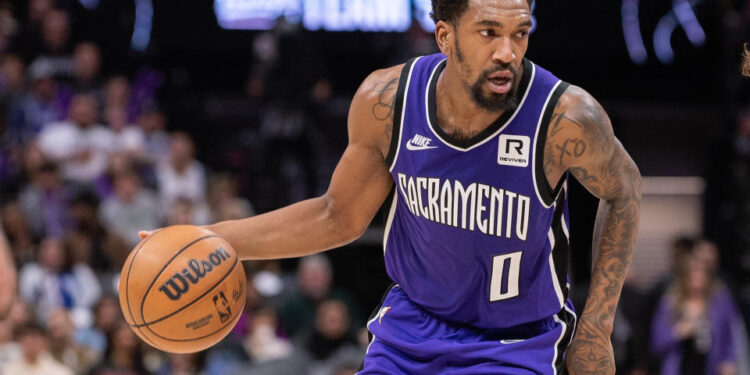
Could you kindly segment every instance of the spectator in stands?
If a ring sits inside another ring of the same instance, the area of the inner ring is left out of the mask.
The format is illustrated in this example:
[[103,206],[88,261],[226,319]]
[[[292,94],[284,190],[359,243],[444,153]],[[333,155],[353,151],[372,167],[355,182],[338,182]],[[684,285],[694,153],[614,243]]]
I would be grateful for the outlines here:
[[73,371],[69,368],[56,360],[48,353],[48,338],[42,327],[35,324],[29,323],[19,328],[16,336],[22,350],[22,357],[7,364],[0,371],[0,373],[5,374],[42,375],[72,375]]
[[125,321],[122,320],[117,323],[115,327],[107,336],[107,342],[105,354],[102,360],[89,374],[92,375],[147,375],[151,373],[144,366],[142,355],[142,344]]
[[92,42],[81,42],[76,45],[73,56],[73,90],[77,93],[84,93],[94,96],[98,99],[103,99],[102,86],[100,78],[101,66],[101,55],[99,47]]
[[97,103],[94,97],[87,95],[76,95],[72,101],[69,119],[66,121],[47,124],[39,135],[39,144],[42,151],[46,156],[60,163],[63,177],[67,180],[80,186],[89,186],[105,171],[112,141],[112,135],[110,131],[98,123]]
[[160,205],[156,195],[142,186],[139,176],[134,171],[125,171],[115,176],[115,194],[104,201],[100,208],[99,217],[102,225],[123,239],[129,247],[133,247],[139,242],[138,231],[144,228],[150,229],[159,227],[161,223]]
[[163,162],[167,162],[169,158],[170,146],[169,136],[166,132],[166,118],[165,114],[153,106],[149,106],[139,115],[136,122],[141,129],[144,135],[145,153],[145,158],[142,162],[153,165],[157,165]]
[[170,135],[170,151],[169,158],[158,165],[156,174],[160,194],[164,209],[168,211],[177,198],[188,198],[192,204],[193,217],[192,222],[200,225],[208,223],[210,219],[208,209],[205,201],[206,193],[206,177],[203,165],[195,159],[195,152],[193,140],[185,133],[177,132]]
[[67,310],[59,308],[50,312],[45,320],[47,330],[50,340],[49,349],[52,356],[58,361],[73,369],[75,373],[87,373],[99,359],[96,352],[85,346],[75,341],[75,337],[76,329]]
[[259,363],[286,358],[292,355],[292,345],[284,338],[278,334],[278,320],[276,312],[269,308],[260,308],[253,316],[249,324],[249,333],[243,343],[244,348],[255,363]]
[[204,368],[204,352],[199,352],[197,353],[176,354],[172,353],[167,355],[167,361],[164,362],[162,367],[157,371],[157,375],[191,375],[202,372]]
[[14,329],[25,325],[33,321],[34,321],[35,317],[29,305],[21,298],[16,298],[11,309],[7,320],[12,324]]
[[5,101],[11,101],[12,98],[19,97],[22,95],[25,89],[25,66],[22,59],[17,55],[7,54],[9,55],[0,55],[0,102]]
[[0,370],[8,364],[8,363],[16,361],[21,358],[21,347],[13,338],[14,325],[11,321],[6,319],[7,320],[0,320]]
[[[350,294],[343,290],[332,287],[333,273],[329,260],[323,255],[313,255],[301,259],[297,273],[297,279],[299,291],[288,298],[282,305],[280,312],[281,321],[287,333],[291,336],[297,335],[311,328],[315,319],[316,311],[320,303],[327,299],[336,299],[344,302],[347,307],[348,314],[354,311],[358,312],[349,316],[358,316],[359,309]],[[354,325],[359,326],[360,322],[355,320]]]
[[39,249],[37,262],[27,264],[21,269],[19,286],[21,298],[35,306],[38,318],[41,322],[53,311],[59,308],[65,308],[71,310],[75,318],[74,323],[80,328],[91,324],[91,309],[99,298],[101,294],[101,288],[97,278],[89,266],[84,263],[74,263],[70,249],[66,247],[60,239],[54,238],[47,238],[42,241]]
[[69,216],[69,227],[71,235],[81,237],[86,241],[90,242],[89,246],[91,249],[91,257],[87,262],[94,270],[100,273],[108,271],[113,265],[112,251],[116,248],[111,245],[110,235],[101,224],[98,217],[99,207],[99,200],[93,192],[85,191],[75,195],[70,203]]
[[145,156],[145,148],[143,131],[139,127],[132,125],[128,122],[128,116],[125,106],[107,105],[104,110],[105,121],[112,133],[112,140],[111,153],[124,154],[129,158],[133,160],[142,160]]
[[651,349],[654,355],[661,359],[661,375],[679,374],[714,374],[725,375],[736,374],[736,356],[733,323],[740,316],[729,292],[718,283],[715,274],[707,265],[690,253],[680,260],[676,277],[668,291],[662,298],[652,321],[651,336]]
[[325,361],[331,359],[345,349],[358,350],[357,339],[350,329],[350,323],[349,314],[346,305],[341,301],[333,299],[321,302],[316,312],[314,325],[312,331],[301,337],[300,341],[303,348],[317,361]]
[[241,198],[237,195],[237,189],[234,181],[228,174],[220,174],[211,179],[209,185],[209,194],[208,199],[212,217],[212,221],[236,220],[252,216],[255,214],[253,206],[247,199]]
[[36,61],[28,68],[31,85],[29,92],[25,95],[20,97],[11,104],[8,117],[8,124],[10,136],[17,145],[24,145],[30,142],[41,130],[47,124],[64,119],[67,107],[65,95],[54,80],[54,72],[50,62]]
[[194,216],[193,213],[193,206],[192,201],[188,199],[183,197],[179,197],[173,201],[171,206],[169,209],[169,215],[166,221],[166,225],[192,225]]
[[19,202],[30,225],[35,238],[52,237],[62,237],[67,221],[67,214],[69,197],[67,191],[61,181],[56,164],[50,161],[45,161],[31,177],[31,181],[23,189],[19,197]]
[[34,260],[34,240],[27,220],[20,205],[16,200],[2,204],[0,217],[2,220],[2,224],[15,264],[19,267],[26,263]]
[[[105,108],[108,107],[116,107],[128,109],[131,102],[130,97],[130,83],[127,77],[122,75],[116,75],[108,78],[104,86],[103,98],[104,100],[103,104]],[[136,119],[128,117],[127,121],[133,121]]]
[[10,39],[18,32],[18,23],[13,14],[13,7],[11,3],[7,1],[2,1],[0,4],[0,53],[3,53],[8,47]]
[[107,346],[107,335],[116,328],[122,318],[122,312],[121,312],[118,298],[112,294],[106,294],[97,303],[94,309],[94,323],[91,328],[77,329],[75,333],[75,341],[89,348],[101,358],[103,356]]
[[37,50],[31,51],[35,57],[34,62],[44,62],[51,65],[53,73],[56,77],[70,77],[73,70],[72,47],[70,36],[71,32],[69,15],[64,10],[56,9],[52,9],[46,12],[42,20],[41,29],[41,44],[34,43],[29,47],[34,48],[36,46]]

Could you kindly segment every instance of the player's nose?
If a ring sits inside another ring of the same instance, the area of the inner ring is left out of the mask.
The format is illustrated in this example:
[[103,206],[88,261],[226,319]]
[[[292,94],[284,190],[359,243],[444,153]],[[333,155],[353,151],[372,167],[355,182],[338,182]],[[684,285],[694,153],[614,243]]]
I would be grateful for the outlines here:
[[515,54],[512,48],[512,44],[510,38],[505,37],[503,38],[498,38],[493,53],[492,58],[495,63],[500,63],[506,65],[512,63],[515,59]]

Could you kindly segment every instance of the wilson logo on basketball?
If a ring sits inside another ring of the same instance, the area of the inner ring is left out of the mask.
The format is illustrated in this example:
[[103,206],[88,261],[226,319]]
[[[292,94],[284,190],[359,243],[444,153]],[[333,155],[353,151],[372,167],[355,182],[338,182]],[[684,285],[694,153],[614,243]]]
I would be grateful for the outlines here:
[[171,300],[176,301],[180,299],[183,294],[187,293],[191,284],[195,285],[207,274],[222,263],[231,258],[231,256],[225,248],[220,247],[210,254],[207,260],[203,260],[199,261],[195,259],[189,260],[187,266],[180,272],[176,272],[171,278],[161,285],[159,289],[164,294]]

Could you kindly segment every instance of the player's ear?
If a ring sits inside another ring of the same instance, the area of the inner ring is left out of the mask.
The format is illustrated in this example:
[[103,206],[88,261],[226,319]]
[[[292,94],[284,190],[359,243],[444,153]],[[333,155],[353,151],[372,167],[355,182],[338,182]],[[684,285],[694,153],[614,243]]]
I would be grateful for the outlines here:
[[438,46],[442,53],[448,55],[452,54],[452,46],[455,45],[453,39],[455,36],[455,32],[453,26],[446,22],[441,20],[436,23],[435,35]]

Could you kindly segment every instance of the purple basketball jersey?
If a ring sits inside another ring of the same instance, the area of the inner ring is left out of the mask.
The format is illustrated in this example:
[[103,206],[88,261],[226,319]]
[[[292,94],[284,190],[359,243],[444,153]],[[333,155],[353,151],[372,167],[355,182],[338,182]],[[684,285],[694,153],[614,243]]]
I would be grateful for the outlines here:
[[428,311],[446,320],[470,324],[479,328],[505,328],[541,320],[560,312],[567,298],[567,261],[568,241],[566,191],[566,175],[555,189],[547,183],[542,164],[544,144],[553,109],[567,85],[547,71],[527,60],[523,61],[523,72],[517,92],[518,107],[507,111],[484,131],[469,140],[456,140],[439,127],[436,114],[436,83],[446,63],[445,55],[437,54],[411,59],[404,68],[396,97],[393,139],[387,161],[395,183],[384,239],[385,263],[388,274],[411,300]]

